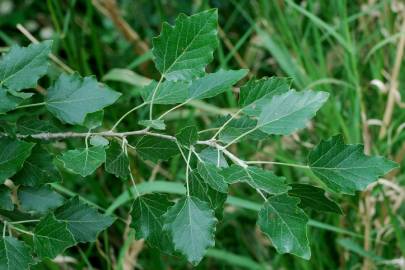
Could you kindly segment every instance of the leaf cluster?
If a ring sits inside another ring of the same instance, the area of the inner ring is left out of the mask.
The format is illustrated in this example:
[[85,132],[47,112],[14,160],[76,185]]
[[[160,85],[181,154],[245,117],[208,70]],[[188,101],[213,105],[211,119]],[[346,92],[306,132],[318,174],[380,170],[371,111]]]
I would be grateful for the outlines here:
[[[143,88],[141,94],[143,101],[125,114],[107,129],[103,119],[103,109],[115,103],[121,94],[98,82],[95,78],[63,73],[52,82],[41,102],[34,103],[38,96],[34,89],[38,86],[38,80],[47,74],[52,43],[48,41],[26,47],[13,46],[0,60],[0,120],[6,123],[0,136],[0,217],[4,229],[0,244],[0,269],[27,269],[39,259],[55,257],[70,247],[82,243],[95,241],[98,233],[109,227],[116,217],[101,214],[76,196],[67,200],[52,187],[62,180],[59,169],[87,178],[104,164],[104,170],[122,181],[131,180],[136,192],[131,209],[132,223],[136,236],[165,253],[183,256],[195,266],[202,260],[207,249],[214,246],[216,226],[222,220],[223,208],[231,186],[240,183],[249,186],[262,197],[263,203],[256,223],[279,253],[290,253],[308,260],[311,254],[307,229],[308,223],[307,208],[319,211],[342,214],[340,207],[326,195],[325,191],[353,195],[396,167],[395,163],[382,157],[364,155],[362,145],[346,145],[340,135],[322,141],[309,154],[307,164],[289,164],[272,161],[244,161],[227,149],[232,145],[244,140],[259,140],[278,135],[290,135],[305,127],[330,96],[327,92],[307,90],[299,91],[291,89],[289,79],[276,77],[246,80],[247,70],[223,70],[207,73],[205,68],[213,59],[213,53],[218,45],[217,27],[218,17],[217,10],[212,9],[190,16],[181,14],[173,25],[163,24],[161,35],[153,40],[153,57],[161,77]],[[195,100],[212,98],[232,89],[240,83],[239,111],[220,120],[216,128],[203,132],[213,136],[205,140],[196,126],[187,126],[173,135],[167,134],[164,118],[170,112]],[[137,191],[135,177],[131,168],[131,151],[142,159],[153,161],[166,160],[178,154],[184,162],[186,194],[173,200],[162,193],[140,195]],[[289,179],[261,166],[265,163],[312,171],[321,187],[305,184],[290,184]],[[117,128],[126,117],[141,107],[148,107],[149,117],[138,121],[141,130],[117,132]],[[13,118],[21,109],[25,111],[32,107],[46,119],[58,119],[63,127],[61,131],[46,120],[29,121]],[[47,144],[47,140],[69,140],[82,139],[85,145],[81,148],[65,149],[55,155],[52,145]],[[153,110],[156,105],[175,105],[156,118]],[[14,221],[16,211],[29,218]],[[31,241],[19,240],[21,234],[29,236]],[[134,141],[128,141],[131,136],[137,137]]]

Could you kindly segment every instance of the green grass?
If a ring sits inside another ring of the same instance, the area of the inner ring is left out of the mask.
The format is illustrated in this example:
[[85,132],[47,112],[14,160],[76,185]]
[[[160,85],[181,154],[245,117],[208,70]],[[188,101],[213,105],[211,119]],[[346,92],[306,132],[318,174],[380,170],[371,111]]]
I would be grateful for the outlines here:
[[[367,125],[383,118],[388,96],[370,84],[372,80],[380,80],[389,87],[399,41],[404,34],[400,28],[405,15],[392,10],[395,0],[367,1],[332,1],[308,0],[303,2],[290,0],[222,1],[133,1],[124,0],[118,2],[123,17],[149,47],[153,36],[158,35],[162,20],[173,21],[179,12],[191,13],[211,7],[219,7],[220,25],[224,35],[216,56],[217,61],[210,65],[209,69],[249,67],[251,76],[286,76],[292,78],[294,87],[299,90],[310,88],[329,92],[331,97],[309,128],[285,139],[274,137],[256,146],[248,142],[231,149],[246,159],[258,156],[283,162],[303,163],[311,146],[322,139],[341,132],[349,143],[366,143],[370,153],[382,155],[395,159],[404,165],[405,133],[402,125],[405,121],[405,109],[395,106],[392,120],[387,127],[387,136],[379,138],[380,126]],[[379,184],[368,192],[354,196],[340,196],[336,198],[342,205],[345,216],[311,213],[310,231],[312,257],[309,262],[290,255],[278,255],[265,238],[258,233],[254,223],[257,198],[243,185],[232,187],[223,222],[218,226],[216,248],[210,250],[198,269],[399,269],[398,265],[388,263],[405,256],[404,218],[405,214],[404,193],[405,179],[404,172],[402,168],[397,174],[388,176],[386,184]],[[52,28],[52,37],[55,41],[54,52],[70,67],[83,75],[93,74],[124,94],[118,105],[106,111],[106,124],[111,125],[125,112],[135,104],[140,104],[139,89],[150,79],[159,76],[151,61],[151,52],[137,53],[136,44],[127,40],[108,16],[104,15],[93,3],[102,1],[49,0],[45,1],[15,1],[13,11],[0,16],[0,51],[5,50],[15,42],[24,45],[30,42],[14,27],[18,22],[28,27],[33,20],[38,25],[29,29],[35,37],[42,40],[46,28]],[[74,269],[123,269],[130,258],[142,269],[187,269],[187,264],[182,259],[159,255],[156,251],[137,241],[125,225],[131,205],[128,184],[103,174],[84,180],[65,174],[63,186],[54,187],[68,196],[75,194],[120,218],[113,227],[100,237],[97,243],[70,250],[64,255],[76,258],[77,263],[69,265]],[[171,133],[190,123],[198,124],[201,129],[209,128],[219,114],[236,110],[237,98],[234,93],[230,92],[210,103],[196,102],[169,115]],[[182,191],[181,182],[185,176],[181,160],[176,158],[160,165],[164,169],[155,176],[150,172],[154,166],[137,159],[133,165],[140,189],[145,192],[153,190],[176,194]],[[275,172],[284,175],[292,182],[309,182],[320,185],[310,173],[282,167]],[[51,261],[38,265],[37,269],[66,269],[60,264]],[[405,71],[403,67],[398,75],[399,90],[404,97]],[[129,129],[135,124],[128,118],[122,126]],[[147,110],[140,109],[137,116],[146,116]],[[134,247],[140,247],[139,252],[133,252]],[[152,181],[156,178],[169,182]],[[155,109],[161,110],[168,109],[162,106]]]

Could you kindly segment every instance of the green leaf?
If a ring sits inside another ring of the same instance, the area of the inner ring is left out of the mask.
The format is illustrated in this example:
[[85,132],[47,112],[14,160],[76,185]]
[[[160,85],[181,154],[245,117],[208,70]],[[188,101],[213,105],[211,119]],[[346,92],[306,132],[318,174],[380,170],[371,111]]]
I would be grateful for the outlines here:
[[318,146],[313,149],[308,158],[310,168],[319,179],[327,185],[332,191],[350,194],[354,194],[356,190],[363,190],[371,183],[377,180],[379,176],[383,176],[393,169],[397,167],[396,163],[380,156],[368,156],[364,154],[364,146],[359,144],[353,145],[344,144],[343,136],[337,135],[326,141],[322,141]]
[[233,165],[228,168],[223,169],[221,173],[224,177],[225,181],[231,184],[238,182],[244,182],[248,184],[252,187],[256,189],[262,190],[270,194],[279,194],[287,192],[289,188],[285,183],[285,177],[276,176],[273,172],[261,169],[261,168],[251,166],[246,168],[241,167],[237,165]]
[[343,214],[342,210],[339,205],[335,202],[326,197],[325,192],[323,189],[311,185],[303,184],[291,184],[292,189],[288,191],[288,196],[296,197],[300,199],[300,204],[298,205],[302,208],[307,207],[317,211],[330,212],[339,214]]
[[59,132],[58,128],[48,121],[44,120],[34,119],[26,117],[22,118],[20,118],[17,122],[17,130],[19,134],[25,135],[29,135],[41,133],[46,133]]
[[[257,121],[246,116],[242,116],[241,118],[231,120],[221,132],[219,136],[220,141],[227,143],[232,141],[241,135],[248,132],[253,129],[257,126]],[[265,139],[269,135],[259,130],[255,130],[247,135],[246,138],[256,140],[260,140]]]
[[189,187],[190,195],[196,197],[202,201],[209,203],[210,208],[214,210],[217,218],[221,218],[222,217],[224,205],[227,198],[227,194],[225,193],[219,192],[212,188],[202,179],[197,175],[198,174],[194,172],[190,174]]
[[212,97],[231,89],[232,85],[233,85],[244,77],[247,73],[247,69],[243,69],[239,70],[220,70],[214,73],[207,74],[203,77],[193,80],[188,90],[188,100],[199,99],[204,99]]
[[109,140],[102,136],[98,135],[93,135],[95,136],[91,136],[90,140],[90,144],[93,146],[108,146],[109,144]]
[[264,106],[269,103],[272,97],[282,94],[288,91],[290,87],[291,81],[286,78],[273,77],[269,78],[265,77],[258,80],[252,79],[247,83],[240,88],[240,93],[239,104],[245,113],[252,116],[259,116]]
[[42,185],[42,184],[61,181],[61,177],[59,172],[53,162],[53,156],[46,150],[38,145],[33,148],[31,156],[27,158],[21,170],[13,177],[13,181],[18,184],[32,186]]
[[46,216],[39,222],[35,228],[34,232],[33,241],[35,251],[37,255],[41,258],[47,258],[52,259],[67,249],[75,244],[75,241],[72,234],[68,229],[66,223],[61,221],[56,220],[55,215],[51,213]]
[[89,129],[94,129],[102,125],[104,117],[104,112],[103,110],[87,114],[84,121],[83,126],[87,127]]
[[202,259],[207,249],[208,248],[214,246],[215,242],[214,238],[215,226],[217,222],[213,210],[209,208],[208,203],[204,202],[197,198],[192,196],[188,196],[181,199],[173,206],[171,206],[164,216],[165,222],[164,229],[170,232],[176,250],[177,250],[186,256],[187,260],[194,265],[197,265]]
[[189,126],[182,128],[176,135],[176,137],[178,141],[181,145],[188,146],[194,145],[198,140],[199,138],[197,128],[194,126]]
[[123,180],[128,180],[129,178],[129,162],[128,158],[121,145],[117,142],[113,141],[108,149],[107,148],[106,154],[106,158],[105,167],[106,171],[110,173]]
[[3,184],[6,179],[12,176],[19,170],[20,170],[23,165],[24,161],[28,158],[31,153],[31,149],[33,148],[35,144],[3,137],[4,138],[0,138],[0,184]]
[[161,35],[153,39],[153,53],[156,66],[163,76],[169,80],[188,80],[200,76],[204,73],[205,66],[213,60],[213,52],[218,45],[217,31],[218,19],[217,9],[211,9],[188,17],[184,14],[180,14],[177,18],[174,27],[166,23],[163,23]]
[[[3,185],[0,185],[0,209],[11,211],[15,208],[14,207],[11,197],[12,196],[11,191],[10,189]],[[1,270],[1,266],[0,268]]]
[[311,256],[311,252],[307,235],[307,228],[308,218],[302,209],[298,208],[299,199],[287,196],[286,194],[271,197],[266,201],[259,212],[257,223],[261,230],[263,232],[270,238],[278,253],[290,253],[308,260]]
[[146,103],[150,103],[152,100],[153,92],[156,91],[153,102],[155,104],[165,104],[167,105],[181,103],[185,102],[187,100],[188,94],[187,90],[190,84],[189,82],[179,81],[167,81],[161,82],[158,88],[158,84],[156,81],[152,81],[150,84],[142,88],[141,93],[142,98]]
[[64,167],[74,173],[79,174],[84,177],[89,175],[93,173],[96,169],[104,163],[106,159],[106,155],[105,150],[103,146],[94,146],[85,149],[77,150],[70,150],[62,154],[62,156],[57,157],[64,165]]
[[45,213],[52,209],[56,208],[63,204],[65,198],[58,193],[54,191],[48,186],[44,185],[45,186],[33,187],[20,187],[18,191],[18,197],[22,211],[29,212]]
[[283,94],[275,96],[265,105],[258,119],[258,128],[262,131],[268,134],[288,135],[301,128],[305,127],[306,122],[315,115],[315,114],[326,101],[329,95],[327,92],[316,92],[309,90],[298,92],[291,90]]
[[30,268],[30,265],[35,264],[29,247],[24,244],[26,243],[19,241],[13,237],[9,236],[5,236],[0,239],[0,270],[26,270]]
[[0,86],[0,114],[3,114],[16,108],[23,100],[23,99],[16,97],[7,92],[8,91],[4,88]]
[[135,230],[137,239],[143,239],[147,240],[149,244],[165,252],[170,253],[174,252],[170,236],[166,231],[163,231],[163,226],[164,222],[163,217],[169,207],[173,205],[173,203],[169,202],[166,195],[154,193],[140,196],[134,201],[131,214],[132,216],[132,226]]
[[166,124],[165,126],[164,120],[160,120],[157,119],[153,120],[141,120],[137,123],[140,125],[152,128],[158,130],[165,130],[166,128]]
[[148,159],[154,162],[161,160],[166,160],[175,155],[178,154],[178,148],[175,142],[169,140],[165,140],[161,138],[149,136],[144,136],[138,141],[135,147],[137,152],[145,159]]
[[114,103],[119,98],[121,94],[112,90],[105,86],[100,84],[92,77],[85,77],[83,78],[76,74],[70,75],[62,74],[54,84],[48,89],[48,93],[45,101],[47,109],[60,120],[66,123],[83,125],[88,114],[96,112]]
[[[129,85],[139,87],[139,86],[143,86],[149,83],[150,79],[139,74],[135,72],[130,69],[120,68],[113,68],[108,71],[102,78],[103,81],[113,81],[123,83],[125,83]],[[152,58],[152,54],[149,50],[148,52],[142,55],[143,56],[139,58],[135,61],[140,61],[137,63],[141,63],[143,61],[148,60]],[[131,63],[131,68],[134,68],[133,64],[134,62]]]
[[29,92],[22,92],[24,91],[19,92],[11,89],[7,89],[7,92],[13,96],[23,99],[28,99],[32,97],[35,93]]
[[[222,152],[216,149],[209,147],[208,147],[204,149],[199,153],[198,154],[201,160],[203,160],[205,163],[212,164],[221,168],[225,168],[228,167],[228,164]],[[218,163],[218,159],[219,157],[219,161]]]
[[113,217],[100,214],[97,210],[84,203],[79,200],[79,197],[76,196],[67,201],[60,207],[56,209],[54,213],[57,220],[64,222],[76,241],[77,242],[93,242],[96,240],[98,233],[104,230],[112,225],[115,220]]
[[48,62],[47,60],[48,56],[51,51],[52,41],[46,41],[38,44],[32,44],[27,47],[20,47],[16,45],[12,46],[8,53],[0,59],[0,86],[4,86],[12,90],[19,91],[23,89],[32,88],[36,86],[39,78],[46,74],[48,67]]
[[198,172],[201,178],[213,189],[223,193],[227,193],[228,189],[228,187],[227,183],[224,178],[220,173],[220,168],[219,168],[215,165],[209,163],[201,162],[199,161],[197,165]]

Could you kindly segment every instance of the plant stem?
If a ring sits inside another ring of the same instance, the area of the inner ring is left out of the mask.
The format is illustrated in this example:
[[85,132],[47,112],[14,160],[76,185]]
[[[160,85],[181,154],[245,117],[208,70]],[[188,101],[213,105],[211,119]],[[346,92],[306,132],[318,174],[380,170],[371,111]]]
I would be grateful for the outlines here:
[[[169,140],[176,140],[176,138],[172,136],[168,135],[150,132],[146,129],[142,129],[144,130],[140,130],[125,132],[117,132],[109,131],[84,133],[76,132],[69,132],[51,133],[47,133],[47,132],[28,135],[20,134],[16,134],[16,137],[22,139],[30,137],[34,139],[47,140],[57,139],[80,138],[84,138],[87,136],[92,136],[97,135],[105,137],[111,137],[124,138],[130,136],[141,136],[146,135],[151,136],[158,137]],[[0,137],[6,137],[9,135],[5,133],[0,133]]]
[[181,146],[177,140],[176,139],[176,144],[180,152],[183,159],[186,163],[190,171],[192,171],[191,167],[190,166],[187,162],[187,159],[181,147]]
[[187,161],[186,174],[186,186],[187,194],[188,198],[190,196],[189,187],[189,165],[191,157],[192,150],[190,148],[188,155]]
[[163,80],[164,76],[161,76],[161,77],[158,83],[153,91],[152,97],[150,103],[150,109],[149,116],[149,120],[152,120],[153,118],[153,108],[155,96],[157,91],[160,86],[160,85]]
[[159,115],[158,120],[161,119],[168,114],[173,111],[183,106],[189,102],[189,100],[186,101],[173,107],[164,113],[160,116]]
[[18,224],[29,223],[33,223],[41,221],[39,220],[22,220],[24,221],[9,222],[7,223],[12,224]]
[[19,109],[33,107],[42,106],[46,104],[46,102],[40,102],[42,103],[36,103],[24,105],[18,106],[14,109]]
[[240,159],[233,154],[229,151],[223,146],[220,145],[214,141],[209,140],[207,141],[197,141],[197,144],[207,145],[212,147],[216,148],[221,151],[236,164],[244,168],[247,168],[248,166],[246,162]]
[[135,111],[144,106],[148,103],[145,102],[133,108],[127,112],[115,123],[111,129],[111,131],[114,131],[119,124],[130,114]]
[[242,112],[242,109],[238,110],[235,114],[231,114],[233,115],[223,124],[213,136],[211,139],[212,140],[214,140],[222,131],[235,117],[239,115],[240,112]]
[[[134,187],[135,193],[136,193],[136,197],[139,197],[140,195],[140,194],[137,188],[135,180],[133,176],[131,168],[130,163],[128,163],[128,169],[131,181]],[[123,137],[122,140],[122,147],[124,151],[125,156],[128,158],[128,143],[126,137]]]
[[34,236],[34,233],[24,230],[14,226],[9,223],[8,222],[9,227],[10,227],[15,230],[19,232],[33,236]]
[[[57,57],[53,54],[51,52],[48,56],[51,60],[63,70],[67,72],[69,74],[73,74],[74,72],[75,71],[68,66],[62,61]],[[23,25],[19,24],[17,24],[16,28],[26,37],[33,43],[36,44],[40,43],[39,42]]]
[[134,189],[138,198],[140,196],[140,194],[136,186],[136,183],[131,170],[130,165],[128,165],[128,168],[130,176],[131,181],[134,187]]
[[261,197],[266,201],[267,201],[267,198],[266,197],[261,190],[257,188],[256,190]]
[[236,138],[234,139],[225,146],[223,147],[226,148],[228,147],[242,138],[255,131],[259,128],[260,128],[260,126],[256,126],[256,127],[240,135]]
[[7,221],[4,221],[3,224],[3,230],[2,237],[4,238],[6,233],[7,223]]

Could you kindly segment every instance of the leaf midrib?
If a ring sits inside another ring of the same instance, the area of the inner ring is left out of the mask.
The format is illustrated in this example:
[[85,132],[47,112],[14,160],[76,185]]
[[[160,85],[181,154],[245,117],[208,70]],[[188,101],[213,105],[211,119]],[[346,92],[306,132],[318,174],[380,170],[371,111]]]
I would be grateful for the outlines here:
[[[165,61],[167,53],[167,48],[168,40],[166,40],[165,45],[165,52],[163,57],[164,61],[164,68],[165,72],[161,75],[164,77],[167,76],[168,73],[170,73],[170,70],[185,53],[195,40],[199,35],[200,37],[201,32],[204,30],[208,23],[210,18],[208,18],[205,23],[193,38],[190,42],[185,48],[180,55],[178,55],[171,65],[166,69],[165,68]],[[176,45],[176,49],[178,47],[179,39],[178,40]],[[171,28],[174,29],[174,27]]]

